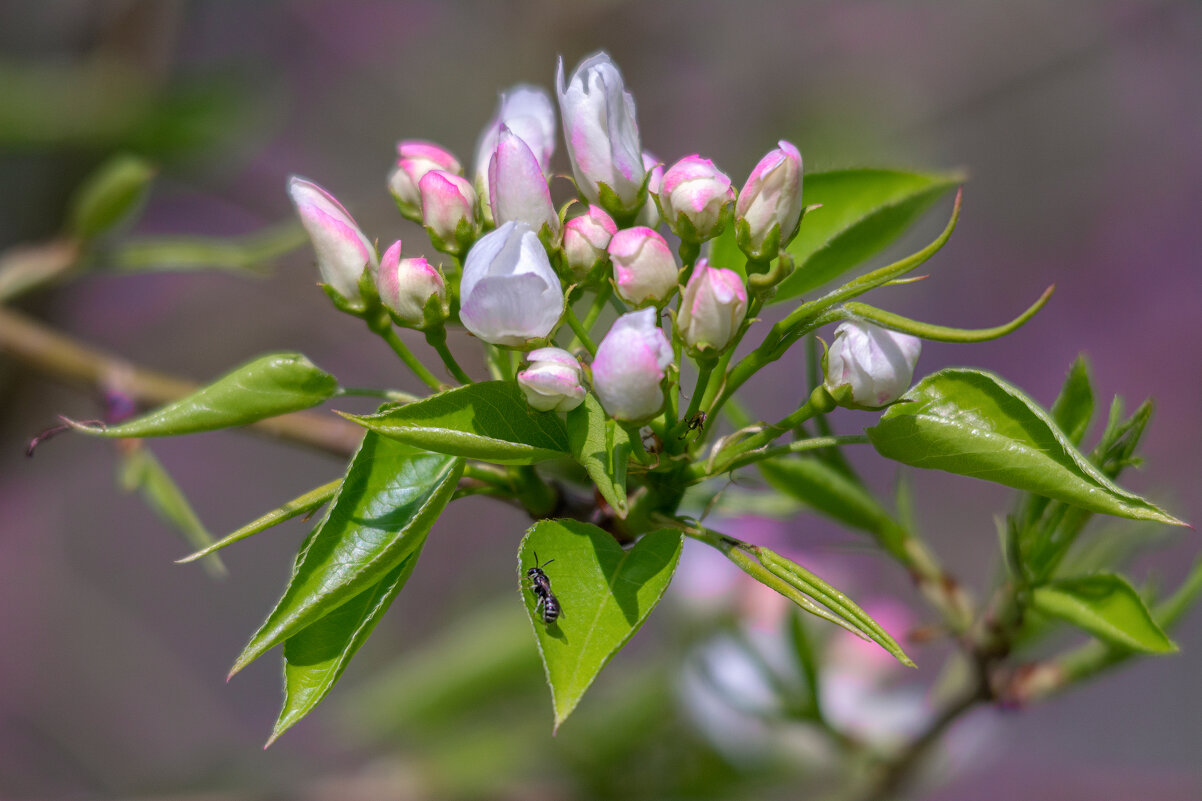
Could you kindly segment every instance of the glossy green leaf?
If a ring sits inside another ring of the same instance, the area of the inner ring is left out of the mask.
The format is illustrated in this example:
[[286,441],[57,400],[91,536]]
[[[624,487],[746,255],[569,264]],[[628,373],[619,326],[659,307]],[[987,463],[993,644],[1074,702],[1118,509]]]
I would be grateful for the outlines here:
[[274,261],[307,243],[307,238],[303,228],[296,220],[288,220],[245,236],[228,238],[164,236],[137,238],[122,243],[113,250],[109,261],[113,269],[122,272],[176,272],[202,270],[261,273]]
[[181,564],[191,562],[246,538],[300,515],[310,513],[326,503],[334,494],[343,479],[339,478],[306,493],[263,515],[221,539],[177,561]]
[[877,538],[885,548],[897,552],[904,533],[892,516],[862,484],[831,463],[812,457],[765,459],[757,465],[769,483],[783,493],[805,504],[820,513],[853,528],[867,532]]
[[244,425],[263,419],[312,407],[331,397],[338,388],[337,380],[298,353],[280,352],[261,356],[241,366],[185,397],[120,425],[103,427],[74,423],[76,430],[93,435],[109,437],[151,437],[181,435]]
[[1084,358],[1080,356],[1072,363],[1060,393],[1050,409],[1052,417],[1056,424],[1074,444],[1079,446],[1087,430],[1093,414],[1095,400],[1090,378],[1088,364]]
[[420,401],[371,415],[342,415],[348,419],[374,432],[427,450],[500,464],[528,464],[569,455],[569,442],[563,422],[556,413],[536,411],[528,405],[516,383],[505,381],[490,381],[455,388]]
[[1089,576],[1060,580],[1035,588],[1032,593],[1033,606],[1042,613],[1067,621],[1109,643],[1126,649],[1155,653],[1169,653],[1178,649],[1156,622],[1135,589],[1121,576],[1113,574],[1099,574]]
[[[137,491],[147,505],[156,515],[179,533],[191,548],[203,548],[213,542],[213,538],[201,521],[182,491],[149,449],[139,443],[130,443],[134,446],[123,450],[118,479],[123,489],[130,492]],[[214,555],[205,560],[205,567],[212,575],[222,577],[228,572],[218,556]]]
[[786,249],[795,261],[795,272],[779,286],[774,302],[790,299],[830,282],[882,250],[903,234],[916,219],[941,196],[963,182],[964,176],[954,173],[924,174],[882,169],[848,169],[806,175],[802,186],[806,204],[822,204],[821,208],[806,214],[797,237]]
[[420,555],[420,546],[377,585],[353,598],[284,641],[284,703],[267,746],[304,717],[324,699],[339,679],[353,656],[365,641],[411,575]]
[[346,475],[325,516],[302,553],[295,572],[279,602],[236,660],[231,675],[277,644],[318,621],[352,599],[380,584],[402,563],[421,548],[430,529],[449,500],[463,471],[463,460],[434,453],[369,433],[352,459]]
[[143,201],[156,171],[155,167],[141,158],[128,154],[121,154],[108,159],[93,173],[77,191],[72,202],[70,227],[73,233],[84,238],[97,236],[114,228],[134,213]]
[[[556,729],[568,717],[602,668],[639,629],[662,596],[671,579],[682,549],[681,533],[664,529],[647,534],[627,551],[617,544],[610,534],[591,524],[568,520],[542,520],[528,530],[519,550],[519,573],[522,597],[530,616],[551,689]],[[535,565],[536,556],[544,562],[555,560],[544,568],[563,612],[554,623],[544,624],[525,571]]]
[[617,425],[603,410],[598,400],[590,392],[582,404],[567,414],[567,435],[572,455],[586,471],[607,503],[615,510],[620,517],[625,517],[627,509],[626,476],[631,446],[625,429]]
[[1180,521],[1142,498],[1119,487],[1075,449],[1071,441],[1054,424],[1048,414],[1016,388],[991,373],[967,369],[946,369],[925,378],[885,412],[878,424],[866,431],[880,454],[906,464],[979,478],[1053,498],[1094,512],[1181,525]]

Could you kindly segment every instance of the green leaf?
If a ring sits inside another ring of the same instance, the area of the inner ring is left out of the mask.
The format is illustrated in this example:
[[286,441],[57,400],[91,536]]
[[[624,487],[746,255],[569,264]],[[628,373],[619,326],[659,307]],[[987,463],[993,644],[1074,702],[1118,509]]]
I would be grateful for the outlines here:
[[896,239],[930,206],[941,196],[963,182],[964,176],[957,173],[936,173],[924,174],[882,169],[848,169],[806,175],[802,186],[806,204],[823,204],[821,208],[806,214],[796,238],[786,249],[797,265],[794,273],[779,285],[774,302],[790,299],[830,282],[882,250]]
[[534,411],[526,402],[516,382],[490,381],[455,388],[419,401],[371,415],[342,415],[348,419],[374,432],[427,450],[500,464],[528,464],[569,455],[568,437],[561,419],[555,413]]
[[979,478],[1053,498],[1093,512],[1180,525],[1180,521],[1139,496],[1118,487],[1079,452],[1044,411],[1014,386],[987,372],[958,368],[940,371],[925,378],[885,412],[878,425],[867,430],[870,439],[880,454],[909,465]]
[[[630,550],[623,550],[608,532],[590,524],[568,520],[542,520],[529,529],[519,549],[520,590],[530,616],[551,689],[556,729],[570,714],[602,668],[642,625],[665,591],[674,572],[683,545],[680,532],[660,529],[644,536]],[[562,608],[562,615],[552,624],[543,623],[525,571],[535,565],[536,552],[539,559],[555,561],[544,569]]]
[[306,493],[263,515],[221,539],[177,561],[177,564],[189,563],[246,538],[300,515],[309,513],[324,505],[334,494],[343,480],[339,478]]
[[71,205],[70,226],[73,233],[80,237],[89,238],[97,236],[114,228],[134,213],[143,201],[156,171],[155,167],[141,158],[128,154],[120,154],[109,159],[98,168],[76,192]]
[[[119,482],[123,489],[129,492],[137,491],[150,509],[180,534],[191,548],[202,548],[212,543],[213,538],[193,509],[185,495],[150,450],[140,443],[132,443],[137,446],[124,450],[119,471]],[[222,577],[228,574],[226,568],[218,556],[214,555],[205,560],[205,567],[211,575]]]
[[228,238],[166,236],[138,238],[120,244],[113,252],[109,261],[114,269],[121,272],[176,272],[202,270],[261,273],[275,260],[305,244],[307,240],[303,227],[294,218],[244,236]]
[[627,511],[626,475],[631,445],[625,429],[617,425],[603,410],[598,400],[590,392],[582,404],[567,414],[567,436],[572,455],[586,471],[607,503],[624,519]]
[[768,459],[759,463],[759,467],[768,482],[783,493],[798,500],[820,513],[850,527],[867,532],[877,538],[885,549],[899,553],[904,533],[893,517],[862,484],[831,463],[812,457]]
[[185,397],[142,416],[116,426],[101,427],[72,423],[73,427],[84,433],[108,437],[151,437],[180,435],[244,425],[263,419],[312,407],[331,397],[338,387],[336,378],[318,368],[304,356],[298,353],[280,352],[261,356],[241,366]]
[[1088,364],[1082,355],[1072,363],[1060,393],[1050,409],[1052,417],[1056,424],[1074,444],[1079,446],[1087,430],[1093,414],[1095,400],[1090,378]]
[[304,717],[324,699],[339,679],[351,659],[367,638],[411,575],[420,554],[420,546],[377,585],[344,603],[333,611],[285,640],[283,647],[285,700],[267,746]]
[[1089,576],[1059,580],[1034,589],[1032,595],[1033,607],[1043,613],[1069,622],[1109,643],[1126,649],[1154,653],[1168,653],[1176,651],[1177,647],[1155,621],[1137,592],[1123,577],[1113,574],[1099,574]]
[[463,468],[463,460],[425,451],[368,432],[353,458],[345,477],[326,514],[300,556],[295,572],[279,602],[236,660],[231,675],[270,649],[383,581],[422,546],[429,531],[453,493]]

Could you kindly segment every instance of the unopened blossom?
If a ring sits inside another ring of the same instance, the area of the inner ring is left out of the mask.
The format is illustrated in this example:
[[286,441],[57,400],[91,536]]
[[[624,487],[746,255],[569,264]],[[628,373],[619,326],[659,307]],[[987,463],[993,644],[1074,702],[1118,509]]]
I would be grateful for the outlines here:
[[617,232],[617,227],[612,218],[601,207],[590,204],[586,213],[568,220],[564,225],[562,245],[564,261],[573,279],[581,280],[608,258],[607,250],[613,237]]
[[676,322],[677,329],[686,346],[692,351],[710,350],[718,353],[726,348],[745,319],[748,303],[747,291],[740,276],[733,270],[710,267],[707,260],[703,258],[698,261],[684,290]]
[[537,348],[527,354],[529,366],[517,374],[517,382],[522,389],[530,406],[539,411],[571,411],[582,403],[586,392],[582,382],[582,372],[580,362],[568,351],[555,347]]
[[294,175],[288,182],[289,195],[313,245],[323,282],[349,301],[360,299],[359,280],[366,268],[378,266],[377,252],[351,216],[335,198],[317,184]]
[[518,346],[547,337],[563,314],[564,296],[560,282],[536,233],[526,223],[508,222],[480,238],[467,253],[460,282],[460,318],[465,327],[477,337],[492,344]]
[[654,230],[644,227],[635,227],[618,231],[609,242],[608,252],[613,264],[613,276],[617,294],[623,300],[636,306],[650,303],[663,304],[678,288],[678,268],[673,254],[665,239]]
[[753,170],[738,196],[735,208],[736,224],[741,228],[745,222],[747,241],[739,244],[751,254],[774,258],[775,253],[762,252],[770,237],[775,237],[777,249],[787,245],[797,227],[803,210],[802,195],[803,164],[801,155],[797,148],[787,141],[781,140],[776,148],[763,157]]
[[414,219],[420,218],[421,208],[421,199],[419,185],[421,178],[430,171],[435,169],[457,175],[462,175],[462,167],[453,154],[441,147],[432,143],[416,140],[404,140],[397,143],[397,160],[388,180],[389,188],[405,216]]
[[650,153],[643,151],[642,158],[645,172],[648,176],[647,181],[647,188],[648,196],[635,221],[636,225],[655,228],[660,224],[661,218],[656,201],[656,197],[661,191],[664,169],[663,163]]
[[551,200],[546,179],[535,155],[527,144],[506,125],[502,125],[497,140],[497,145],[489,163],[488,196],[494,221],[498,225],[511,221],[525,222],[538,232],[545,224],[554,236],[559,233],[560,227],[559,219]]
[[553,103],[548,92],[538,86],[519,84],[501,94],[496,113],[482,131],[477,143],[473,184],[481,200],[483,210],[486,216],[491,216],[489,189],[489,167],[497,146],[501,128],[505,126],[528,146],[537,160],[544,177],[549,176],[550,164],[557,140],[557,119]]
[[377,290],[381,301],[399,324],[414,328],[423,328],[442,321],[445,317],[446,291],[445,282],[440,272],[423,258],[401,258],[401,243],[399,239],[383,253],[377,275]]
[[[606,53],[598,51],[581,62],[565,83],[562,58],[557,67],[557,90],[568,153],[579,190],[590,202],[602,205],[601,186],[605,186],[614,193],[621,211],[634,212],[645,176],[633,97],[625,88],[620,72]],[[607,208],[612,214],[620,209]]]
[[693,241],[704,241],[720,231],[724,210],[735,198],[730,178],[715,167],[712,161],[695,154],[686,157],[672,165],[664,174],[658,195],[665,220],[673,231],[683,238]]
[[674,355],[669,341],[657,324],[657,312],[652,307],[620,316],[600,343],[592,365],[593,386],[605,411],[618,420],[637,421],[652,417],[660,411],[664,402],[662,383],[668,366],[674,361]]
[[886,329],[867,322],[844,322],[836,328],[834,339],[824,359],[825,387],[840,405],[868,409],[880,408],[898,399],[910,387],[915,366],[921,351],[921,340],[916,337]]
[[447,252],[459,253],[464,241],[470,239],[475,225],[476,195],[470,183],[462,177],[439,170],[431,170],[424,175],[419,183],[423,223],[429,230],[436,246]]

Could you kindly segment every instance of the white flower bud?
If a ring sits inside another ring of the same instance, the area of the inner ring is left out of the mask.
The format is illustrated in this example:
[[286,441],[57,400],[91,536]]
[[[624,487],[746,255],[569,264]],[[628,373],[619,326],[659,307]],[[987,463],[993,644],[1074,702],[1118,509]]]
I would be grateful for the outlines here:
[[462,177],[439,170],[430,170],[419,181],[423,223],[427,228],[436,247],[445,252],[460,253],[465,241],[469,241],[475,226],[476,195],[470,184]]
[[571,411],[582,403],[586,392],[581,381],[582,370],[579,361],[567,351],[557,347],[546,347],[533,350],[527,356],[529,367],[517,374],[517,379],[531,407],[540,411]]
[[699,242],[710,238],[720,231],[723,211],[735,198],[729,177],[716,168],[712,161],[695,154],[681,159],[664,173],[659,193],[660,203],[665,219],[671,229],[684,239]]
[[663,304],[678,288],[678,268],[671,250],[662,236],[650,228],[636,227],[618,231],[610,241],[608,252],[613,263],[613,276],[617,294],[623,300],[633,305]]
[[874,409],[883,407],[897,400],[910,386],[915,366],[921,351],[921,340],[916,337],[886,329],[867,322],[844,322],[836,328],[834,339],[824,359],[825,387],[839,404],[853,408]]
[[401,258],[401,243],[398,239],[383,255],[377,277],[377,290],[381,301],[392,313],[397,322],[408,327],[421,329],[445,320],[446,288],[442,275],[423,258]]
[[667,367],[673,363],[674,356],[670,342],[656,323],[657,312],[648,308],[620,316],[600,343],[592,365],[593,386],[605,410],[617,420],[638,421],[652,417],[661,410],[664,400],[662,384]]
[[[774,229],[778,232],[778,248],[783,248],[788,242],[798,224],[802,211],[802,178],[803,168],[801,155],[795,146],[782,139],[776,148],[763,157],[753,170],[738,196],[735,211],[737,221],[746,222],[748,242],[739,244],[753,254],[759,254]],[[768,257],[775,257],[776,253],[764,253]]]
[[501,94],[497,112],[482,131],[477,143],[473,185],[480,198],[483,212],[489,223],[495,222],[491,219],[491,200],[489,194],[489,166],[497,145],[501,127],[506,126],[528,146],[538,161],[544,177],[548,174],[557,139],[557,119],[553,103],[545,90],[536,86],[520,84]]
[[359,280],[366,268],[378,266],[376,250],[349,214],[333,196],[316,184],[293,175],[288,181],[288,192],[313,245],[322,280],[345,298],[352,301],[360,299]]
[[472,334],[491,344],[516,346],[547,337],[563,314],[564,296],[559,279],[551,267],[546,251],[533,230],[525,223],[509,222],[478,239],[466,255],[460,285],[460,320]]
[[657,158],[644,150],[642,159],[646,175],[648,172],[647,187],[648,196],[635,221],[636,225],[652,228],[657,228],[660,223],[661,219],[655,197],[660,195],[664,173],[664,166]]
[[526,223],[538,232],[545,224],[553,236],[560,232],[560,221],[551,200],[546,179],[536,157],[527,144],[503,124],[497,140],[497,146],[489,165],[489,200],[494,221],[498,226],[512,220]]
[[457,175],[462,175],[462,167],[453,154],[441,147],[432,143],[415,140],[404,140],[397,143],[398,158],[388,180],[388,186],[403,213],[411,219],[420,219],[421,205],[419,182],[426,173],[435,169]]
[[617,227],[612,218],[601,207],[589,205],[587,212],[567,221],[564,226],[562,246],[566,266],[575,280],[583,279],[608,257],[607,249],[613,237],[617,232]]
[[[597,52],[579,64],[565,85],[562,59],[557,68],[557,91],[568,153],[579,190],[590,202],[602,205],[600,187],[603,183],[611,190],[624,210],[633,212],[645,177],[633,97],[625,89],[621,74],[606,52]],[[612,214],[618,210],[607,208]]]
[[709,267],[708,261],[703,258],[698,261],[684,290],[676,322],[677,329],[687,347],[692,351],[707,349],[717,352],[724,350],[744,321],[748,304],[748,296],[742,280],[734,270]]

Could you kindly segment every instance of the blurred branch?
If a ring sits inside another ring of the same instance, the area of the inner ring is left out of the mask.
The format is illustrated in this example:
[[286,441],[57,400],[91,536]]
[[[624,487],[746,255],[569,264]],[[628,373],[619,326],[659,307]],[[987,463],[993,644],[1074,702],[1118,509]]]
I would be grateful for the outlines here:
[[[183,397],[199,387],[195,383],[137,366],[116,356],[87,346],[13,310],[0,307],[0,352],[49,377],[103,392],[118,383],[122,392],[142,405],[158,405]],[[361,428],[337,418],[312,412],[297,412],[253,423],[247,430],[268,437],[302,445],[340,457],[349,457],[364,433]]]

